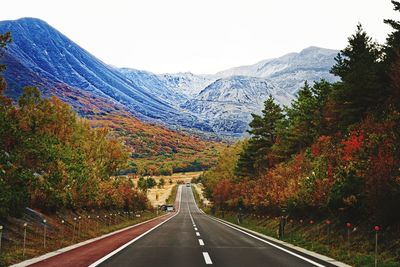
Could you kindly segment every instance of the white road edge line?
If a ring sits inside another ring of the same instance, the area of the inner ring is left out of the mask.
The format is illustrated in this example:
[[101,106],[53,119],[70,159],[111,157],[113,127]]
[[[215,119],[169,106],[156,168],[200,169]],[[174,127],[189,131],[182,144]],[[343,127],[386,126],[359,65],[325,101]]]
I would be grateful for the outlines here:
[[[242,230],[232,226],[226,223],[212,217],[204,213],[204,211],[200,210],[198,207],[196,201],[195,204],[195,205],[199,212],[203,213],[204,214],[211,219],[222,224],[231,228],[242,233],[254,238],[269,245],[285,252],[291,255],[301,259],[314,265],[320,267],[325,267],[325,265],[320,264],[307,258],[300,255],[284,248],[267,241],[254,235]],[[192,191],[192,194],[191,194],[194,201],[195,201]]]
[[210,265],[211,264],[212,264],[211,258],[210,257],[208,253],[209,252],[203,252],[203,256],[206,264]]
[[199,241],[200,246],[204,246],[204,241],[201,239],[197,240]]
[[247,232],[232,226],[226,223],[215,219],[210,217],[212,219],[231,228],[247,235],[276,248],[294,256],[310,263],[316,266],[321,267],[325,267],[325,265],[323,265],[309,259],[298,254],[286,249],[272,243]]
[[179,208],[178,212],[166,220],[155,226],[137,237],[125,244],[93,263],[88,266],[89,267],[94,267],[100,264],[116,254],[130,245],[141,238],[149,233],[162,225],[170,220],[176,216],[180,213],[181,202],[182,198],[182,186],[179,186],[179,199],[180,205],[179,203]]

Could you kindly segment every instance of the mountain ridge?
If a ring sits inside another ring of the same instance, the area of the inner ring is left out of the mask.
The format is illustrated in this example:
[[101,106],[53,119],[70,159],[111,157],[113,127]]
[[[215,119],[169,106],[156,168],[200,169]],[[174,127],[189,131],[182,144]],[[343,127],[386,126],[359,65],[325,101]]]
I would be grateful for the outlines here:
[[[75,95],[82,91],[88,98],[104,97],[114,105],[127,111],[137,118],[146,122],[157,123],[175,129],[183,129],[199,131],[211,134],[240,137],[245,133],[251,112],[259,112],[267,93],[271,93],[281,105],[288,105],[304,81],[321,80],[336,81],[329,71],[334,62],[333,58],[338,51],[310,46],[297,53],[290,53],[280,57],[260,61],[252,65],[240,66],[212,74],[197,75],[190,72],[156,74],[148,71],[126,68],[117,68],[107,64],[97,58],[42,20],[33,18],[24,18],[14,21],[0,21],[0,32],[11,31],[14,41],[10,44],[2,61],[8,66],[5,75],[9,85],[6,93],[15,99],[20,94],[23,87],[29,85],[38,85],[46,96],[58,95],[84,115],[89,112],[82,103],[75,103],[74,98],[63,96],[62,88]],[[233,121],[239,119],[238,123]]]
[[194,117],[187,112],[182,112],[163,99],[149,92],[148,88],[138,86],[126,77],[119,71],[106,64],[92,55],[58,31],[42,20],[30,18],[26,18],[16,21],[0,22],[0,30],[4,32],[11,31],[13,41],[8,47],[2,61],[8,66],[4,74],[9,84],[6,93],[15,99],[20,94],[23,86],[35,85],[40,86],[45,95],[51,95],[51,89],[57,84],[65,85],[76,88],[92,94],[106,97],[123,106],[135,116],[145,121],[164,123],[174,126],[190,128],[194,125],[203,130],[207,130],[207,126],[202,124]]

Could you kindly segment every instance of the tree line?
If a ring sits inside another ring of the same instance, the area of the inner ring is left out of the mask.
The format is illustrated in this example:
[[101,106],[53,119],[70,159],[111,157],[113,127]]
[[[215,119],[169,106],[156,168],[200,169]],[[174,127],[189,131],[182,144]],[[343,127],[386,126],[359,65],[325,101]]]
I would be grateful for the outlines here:
[[[394,29],[388,36],[384,44],[377,44],[358,24],[354,34],[348,38],[348,44],[336,57],[331,72],[341,80],[332,84],[323,80],[310,84],[306,82],[299,90],[296,97],[288,107],[280,107],[271,96],[266,100],[261,115],[253,114],[249,128],[250,138],[234,145],[222,152],[216,166],[203,174],[202,180],[206,187],[206,192],[216,206],[222,209],[235,209],[243,204],[247,209],[254,211],[279,213],[282,209],[288,209],[293,213],[333,214],[348,219],[366,219],[385,224],[399,222],[400,214],[395,211],[400,198],[400,22],[393,20],[383,20]],[[392,1],[395,11],[400,11],[400,2]]]

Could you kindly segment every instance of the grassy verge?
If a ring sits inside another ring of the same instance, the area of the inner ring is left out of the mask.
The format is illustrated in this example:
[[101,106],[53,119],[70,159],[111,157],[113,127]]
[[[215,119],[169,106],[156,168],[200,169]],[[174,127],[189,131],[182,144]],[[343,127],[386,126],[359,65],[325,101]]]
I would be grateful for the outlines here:
[[202,207],[202,203],[199,195],[194,185],[191,185],[191,187],[194,197],[196,203],[198,207]]
[[[65,247],[96,237],[139,223],[156,217],[156,213],[151,211],[146,211],[138,213],[111,212],[105,211],[94,213],[83,212],[77,213],[66,211],[62,214],[46,216],[47,223],[46,232],[46,248],[44,245],[44,224],[40,221],[33,221],[28,218],[16,219],[10,219],[7,223],[4,229],[3,240],[0,256],[0,266],[7,266]],[[23,250],[23,240],[24,228],[23,226],[25,222],[29,222],[26,228],[26,241],[25,256]]]
[[167,204],[171,204],[174,205],[175,203],[177,192],[178,186],[176,183],[172,189],[170,194],[166,201]]
[[206,204],[207,202],[201,193],[197,190],[195,185],[192,185],[192,190],[194,197],[196,203],[198,207],[204,211],[204,212],[209,213],[210,211],[210,206]]
[[[293,222],[286,225],[286,234],[283,240],[294,245],[328,256],[353,266],[371,267],[374,266],[374,249],[373,245],[374,235],[360,230],[350,234],[350,242],[348,242],[346,230],[340,229],[344,226],[330,225],[328,231],[328,226],[323,222],[314,222],[311,226],[308,222],[302,224]],[[277,231],[279,223],[279,219],[275,218],[270,218],[259,216],[253,216],[245,215],[240,225],[246,228],[263,234],[277,238]],[[378,267],[391,267],[400,266],[400,262],[396,255],[398,252],[392,251],[390,248],[381,246],[378,257]],[[225,212],[223,219],[238,225],[236,214]],[[214,215],[222,219],[222,214],[218,212]]]

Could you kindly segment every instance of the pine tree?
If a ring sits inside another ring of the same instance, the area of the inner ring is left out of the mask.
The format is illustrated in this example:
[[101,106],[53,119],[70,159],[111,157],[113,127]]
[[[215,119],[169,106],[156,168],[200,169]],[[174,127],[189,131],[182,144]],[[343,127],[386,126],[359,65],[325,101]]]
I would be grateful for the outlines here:
[[359,121],[365,116],[368,111],[373,111],[385,102],[387,95],[387,80],[384,79],[384,71],[382,61],[382,53],[377,44],[371,41],[371,39],[359,24],[355,33],[348,39],[349,43],[347,47],[339,53],[335,59],[336,63],[331,69],[331,73],[341,78],[341,82],[337,83],[335,87],[335,97],[338,104],[338,111],[340,115],[341,122],[341,126],[344,130],[350,125]]
[[252,135],[247,145],[244,149],[239,158],[236,169],[236,173],[238,176],[255,177],[262,169],[266,169],[273,165],[272,161],[268,159],[268,153],[276,141],[277,135],[277,125],[284,117],[282,109],[279,105],[274,102],[274,98],[270,95],[268,99],[264,103],[264,108],[261,116],[256,114],[251,114],[253,118],[249,125],[251,129],[247,131]]
[[318,136],[326,133],[326,126],[329,122],[325,120],[324,114],[329,97],[332,90],[332,85],[322,79],[320,82],[315,82],[313,86],[310,86],[306,81],[303,87],[298,91],[296,99],[293,100],[290,107],[284,108],[287,116],[286,119],[281,121],[277,126],[277,130],[279,138],[279,142],[273,146],[274,157],[278,161],[287,159],[294,154],[306,148],[313,143]]
[[[400,56],[400,21],[398,21],[390,19],[386,19],[385,18],[384,23],[389,25],[393,28],[394,32],[390,33],[386,40],[386,45],[384,50],[385,52],[385,60],[386,62],[389,66],[398,60]],[[400,2],[391,0],[394,6],[394,10],[400,12]]]

